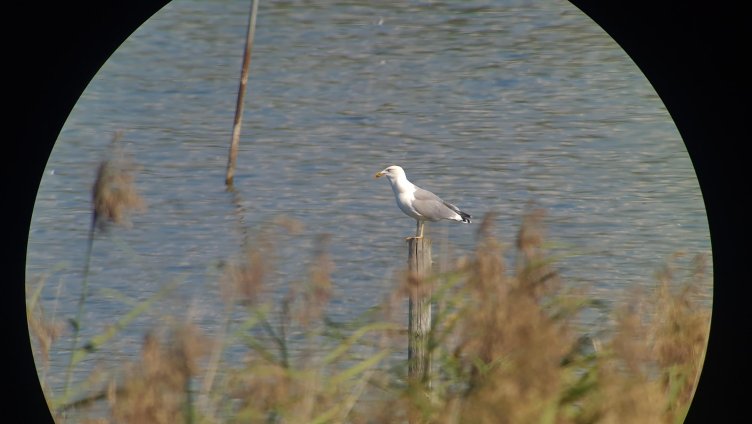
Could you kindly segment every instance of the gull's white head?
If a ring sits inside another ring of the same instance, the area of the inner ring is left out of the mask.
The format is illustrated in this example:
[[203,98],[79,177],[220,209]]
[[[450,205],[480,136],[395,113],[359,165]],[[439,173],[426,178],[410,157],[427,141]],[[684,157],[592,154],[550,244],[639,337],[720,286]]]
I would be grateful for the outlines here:
[[384,176],[386,176],[390,181],[394,181],[402,179],[406,179],[406,175],[403,169],[399,166],[395,165],[392,165],[375,174],[374,178],[378,178]]

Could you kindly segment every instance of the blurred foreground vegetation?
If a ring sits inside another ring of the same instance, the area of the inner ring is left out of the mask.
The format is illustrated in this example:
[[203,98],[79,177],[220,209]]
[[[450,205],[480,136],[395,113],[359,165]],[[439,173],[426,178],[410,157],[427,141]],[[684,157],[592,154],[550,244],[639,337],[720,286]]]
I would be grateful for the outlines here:
[[[532,210],[524,216],[514,246],[505,246],[495,236],[490,215],[479,226],[475,252],[442,266],[429,280],[434,302],[433,325],[428,341],[433,363],[429,382],[407,379],[405,301],[415,282],[404,273],[396,277],[391,291],[380,303],[349,322],[334,322],[326,312],[333,295],[330,275],[334,265],[326,247],[328,238],[322,235],[315,245],[307,274],[276,297],[268,282],[274,266],[275,231],[295,231],[299,223],[288,220],[276,221],[276,230],[258,235],[237,258],[227,262],[217,283],[225,308],[220,328],[208,332],[190,319],[160,321],[143,337],[140,358],[115,369],[94,369],[74,386],[68,377],[64,390],[52,392],[48,380],[49,355],[67,347],[61,341],[73,340],[67,376],[88,356],[116,342],[120,334],[136,317],[155,308],[178,284],[172,281],[150,298],[134,305],[129,313],[114,318],[106,331],[78,344],[87,298],[88,264],[85,273],[77,317],[65,324],[39,302],[44,278],[28,286],[27,313],[39,374],[51,409],[58,422],[171,423],[404,423],[681,423],[688,410],[702,363],[709,329],[710,311],[694,294],[708,279],[702,255],[691,260],[691,271],[677,276],[671,258],[658,274],[654,293],[635,294],[632,301],[610,311],[614,329],[607,335],[591,335],[577,325],[580,313],[601,303],[563,281],[545,249],[542,211]],[[144,207],[133,187],[126,165],[115,156],[101,167],[92,193],[93,215],[88,248],[90,256],[95,229],[123,220],[129,208]],[[509,267],[504,258],[506,248],[515,249],[515,264]]]
[[[332,292],[330,275],[333,265],[326,248],[327,237],[319,239],[307,276],[274,302],[265,283],[272,265],[274,243],[268,235],[225,267],[219,283],[225,306],[224,327],[211,335],[190,320],[160,325],[144,336],[140,360],[106,372],[94,369],[89,379],[64,393],[51,393],[44,380],[46,359],[67,328],[45,312],[33,287],[29,289],[28,316],[40,371],[52,410],[59,422],[84,422],[163,423],[189,422],[360,423],[681,423],[690,404],[706,345],[711,311],[695,302],[693,292],[706,277],[702,257],[694,258],[694,270],[677,282],[670,262],[659,272],[655,293],[646,293],[612,312],[615,330],[603,339],[583,332],[575,322],[579,313],[598,302],[566,286],[545,254],[540,217],[535,211],[524,218],[517,239],[515,269],[510,270],[504,260],[504,247],[492,234],[490,217],[482,224],[474,254],[460,259],[430,279],[435,305],[430,343],[433,365],[429,384],[408,381],[406,374],[406,324],[403,307],[412,280],[397,276],[393,291],[382,303],[351,322],[332,322],[326,315]],[[135,306],[131,314],[115,318],[109,331],[77,347],[74,367],[82,358],[117,338],[118,331],[174,287],[169,285],[154,298]],[[243,359],[229,363],[226,350],[244,350]],[[393,360],[404,353],[405,361]]]

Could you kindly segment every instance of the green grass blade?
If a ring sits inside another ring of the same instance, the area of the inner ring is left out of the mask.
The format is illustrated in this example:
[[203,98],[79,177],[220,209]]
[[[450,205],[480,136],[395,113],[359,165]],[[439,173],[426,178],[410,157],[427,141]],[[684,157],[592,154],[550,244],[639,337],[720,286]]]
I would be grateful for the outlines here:
[[98,350],[104,344],[111,339],[134,320],[148,309],[158,300],[165,296],[177,287],[179,280],[176,280],[167,284],[156,293],[149,298],[139,303],[113,325],[108,327],[105,331],[93,337],[81,347],[76,350],[73,354],[72,365],[74,366],[86,357],[88,353]]

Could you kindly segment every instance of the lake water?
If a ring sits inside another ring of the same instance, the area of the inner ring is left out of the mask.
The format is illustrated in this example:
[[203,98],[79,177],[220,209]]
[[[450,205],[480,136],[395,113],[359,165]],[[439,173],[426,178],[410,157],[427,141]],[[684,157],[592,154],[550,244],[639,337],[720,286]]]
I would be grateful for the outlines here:
[[[251,239],[281,214],[304,223],[300,235],[277,230],[278,286],[302,277],[317,234],[330,233],[335,297],[330,311],[337,320],[354,316],[380,301],[406,260],[405,238],[415,231],[415,222],[400,212],[386,180],[373,180],[374,173],[394,163],[404,167],[410,180],[456,204],[479,220],[486,212],[497,211],[497,233],[512,244],[528,200],[547,210],[548,237],[565,256],[557,264],[567,284],[587,286],[592,296],[617,304],[635,287],[652,288],[656,271],[673,252],[710,254],[709,232],[701,192],[686,149],[662,102],[632,60],[595,23],[567,2],[476,1],[456,2],[281,1],[260,3],[234,192],[225,191],[224,180],[250,1],[174,1],[141,27],[117,50],[89,85],[67,121],[50,158],[39,191],[30,232],[27,272],[29,278],[48,275],[41,299],[48,314],[62,321],[75,316],[90,215],[90,186],[114,132],[124,130],[123,143],[139,166],[135,182],[149,209],[132,217],[132,228],[114,227],[108,234],[96,234],[83,339],[99,332],[132,307],[109,290],[115,290],[132,301],[146,299],[169,281],[181,279],[180,289],[136,321],[119,339],[79,368],[119,362],[137,355],[142,336],[162,315],[191,316],[212,332],[224,312],[217,292],[218,264],[240,254],[244,227]],[[476,224],[432,223],[427,229],[439,251],[458,257],[473,250]],[[60,390],[70,341],[63,339],[52,353],[48,377],[53,389]],[[710,283],[702,295],[710,301]]]

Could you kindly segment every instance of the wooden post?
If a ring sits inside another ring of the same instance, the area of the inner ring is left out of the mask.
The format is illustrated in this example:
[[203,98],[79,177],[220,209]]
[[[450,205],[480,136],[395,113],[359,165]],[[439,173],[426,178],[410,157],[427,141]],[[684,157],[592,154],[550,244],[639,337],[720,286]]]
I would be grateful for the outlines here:
[[233,187],[235,169],[241,128],[245,93],[248,77],[256,23],[256,18],[258,6],[258,0],[252,0],[251,11],[248,24],[246,42],[241,71],[241,75],[236,104],[236,108],[227,168],[226,175],[226,186]]
[[428,338],[431,327],[431,305],[432,289],[428,278],[431,272],[431,242],[428,237],[412,238],[407,239],[409,248],[408,257],[409,316],[408,335],[408,379],[412,382],[418,381],[423,383],[426,387],[430,387],[430,375],[431,361],[428,343]]

